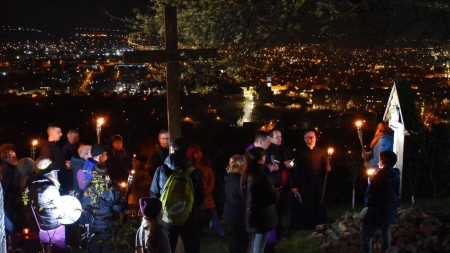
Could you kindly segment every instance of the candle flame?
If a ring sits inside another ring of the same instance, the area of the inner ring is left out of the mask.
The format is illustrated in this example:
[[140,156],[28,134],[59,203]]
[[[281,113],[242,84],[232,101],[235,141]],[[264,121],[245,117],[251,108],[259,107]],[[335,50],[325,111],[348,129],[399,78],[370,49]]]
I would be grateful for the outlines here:
[[97,121],[98,124],[101,125],[104,123],[104,119],[103,118],[99,118]]
[[23,234],[26,235],[30,234],[29,233],[29,228],[24,228],[23,230]]
[[131,174],[135,174],[135,170],[131,170]]
[[362,123],[361,121],[357,121],[356,124],[357,127],[360,127]]
[[368,169],[367,172],[368,175],[370,176],[374,174],[375,173],[375,169]]
[[329,148],[328,151],[328,155],[331,155],[333,152],[333,148]]
[[121,187],[126,187],[126,183],[124,182],[122,182],[121,185]]
[[38,142],[37,140],[33,140],[32,145],[32,146],[36,146]]

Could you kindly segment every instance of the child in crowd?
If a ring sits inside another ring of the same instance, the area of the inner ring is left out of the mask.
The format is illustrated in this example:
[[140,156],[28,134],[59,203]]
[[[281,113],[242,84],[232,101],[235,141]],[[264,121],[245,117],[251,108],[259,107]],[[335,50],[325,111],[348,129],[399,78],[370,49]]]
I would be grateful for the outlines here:
[[160,212],[161,212],[162,204],[160,200],[156,198],[144,197],[139,200],[140,209],[143,216],[142,222],[136,234],[136,248],[135,253],[171,253],[171,250],[167,236],[162,228]]

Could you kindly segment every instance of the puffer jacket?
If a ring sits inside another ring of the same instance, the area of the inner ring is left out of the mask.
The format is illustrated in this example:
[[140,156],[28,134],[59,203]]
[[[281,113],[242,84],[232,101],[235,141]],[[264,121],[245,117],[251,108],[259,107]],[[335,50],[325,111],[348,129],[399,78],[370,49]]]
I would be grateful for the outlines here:
[[29,197],[32,205],[35,211],[39,225],[42,230],[50,230],[55,229],[62,225],[57,218],[61,216],[62,213],[60,207],[62,206],[61,201],[61,197],[58,188],[49,180],[40,175],[36,175],[30,187]]
[[275,204],[279,198],[279,193],[276,189],[272,181],[264,170],[266,165],[259,165],[255,172],[249,174],[246,180],[246,193],[245,197],[246,209],[246,231],[252,233],[262,233],[267,232],[277,227],[278,221]]
[[[150,190],[150,195],[151,197],[160,199],[163,193],[165,185],[167,181],[171,174],[175,171],[184,171],[190,168],[191,164],[187,156],[183,155],[179,159],[175,159],[176,154],[171,154],[165,159],[164,164],[157,169],[153,178],[152,184]],[[194,169],[190,175],[193,184],[194,192],[194,197],[195,205],[194,205],[190,215],[190,219],[194,218],[197,219],[199,218],[199,214],[198,210],[200,205],[204,202],[204,189],[201,172],[197,169]]]
[[371,224],[388,225],[393,223],[396,218],[398,203],[397,197],[399,196],[400,178],[400,173],[398,169],[394,168],[384,168],[379,170],[375,176],[372,179],[366,193],[366,206],[368,209],[363,221]]

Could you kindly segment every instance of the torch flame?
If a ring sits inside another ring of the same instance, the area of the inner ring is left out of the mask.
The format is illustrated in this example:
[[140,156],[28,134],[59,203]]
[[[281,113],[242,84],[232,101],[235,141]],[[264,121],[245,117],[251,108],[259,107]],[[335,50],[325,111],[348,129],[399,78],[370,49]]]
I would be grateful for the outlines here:
[[104,119],[103,118],[99,118],[97,121],[98,124],[101,125],[104,123]]
[[362,123],[361,121],[357,121],[356,124],[357,127],[360,127]]
[[32,146],[36,146],[38,142],[37,140],[33,140],[32,145]]
[[368,175],[371,176],[375,173],[375,169],[368,169],[367,172]]
[[328,155],[331,155],[333,152],[333,148],[329,148],[328,151]]

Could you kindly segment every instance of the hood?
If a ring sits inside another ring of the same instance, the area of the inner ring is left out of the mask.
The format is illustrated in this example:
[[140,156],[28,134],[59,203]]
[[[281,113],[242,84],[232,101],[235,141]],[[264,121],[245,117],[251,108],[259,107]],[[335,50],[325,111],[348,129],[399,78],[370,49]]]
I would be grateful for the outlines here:
[[191,164],[187,156],[185,155],[178,154],[174,153],[172,153],[165,159],[164,164],[170,169],[174,171],[178,171],[188,169],[191,165]]
[[72,165],[69,167],[83,167],[86,161],[86,160],[77,155],[76,156],[72,156],[70,163]]
[[398,196],[398,192],[400,185],[400,173],[399,169],[395,168],[382,168],[377,174],[380,178],[384,178],[386,181],[388,185],[389,185],[395,189],[396,189]]
[[385,169],[381,169],[380,172],[382,172],[386,177],[391,178],[395,178],[393,179],[400,178],[400,173],[399,169],[395,168],[383,168]]
[[35,174],[34,176],[33,174],[32,180],[32,184],[44,182],[47,182],[52,183],[48,178],[41,174]]

